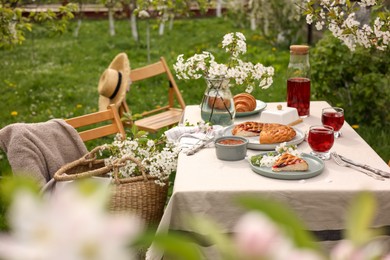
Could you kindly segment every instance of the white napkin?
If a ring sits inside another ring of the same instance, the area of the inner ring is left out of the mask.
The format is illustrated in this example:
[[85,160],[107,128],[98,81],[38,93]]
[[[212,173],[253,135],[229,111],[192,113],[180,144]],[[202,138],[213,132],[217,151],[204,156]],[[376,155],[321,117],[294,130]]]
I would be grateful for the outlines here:
[[191,134],[197,132],[195,131],[199,131],[199,127],[197,126],[176,126],[164,132],[169,141],[179,141],[182,135],[185,134]]
[[[209,126],[206,130],[204,127],[196,126],[178,126],[170,129],[165,132],[165,134],[169,140],[180,143],[180,147],[184,149],[191,147],[196,144],[203,140],[211,138],[215,139],[223,135],[225,128],[219,125]],[[210,147],[214,146],[213,142],[211,142],[205,147]]]

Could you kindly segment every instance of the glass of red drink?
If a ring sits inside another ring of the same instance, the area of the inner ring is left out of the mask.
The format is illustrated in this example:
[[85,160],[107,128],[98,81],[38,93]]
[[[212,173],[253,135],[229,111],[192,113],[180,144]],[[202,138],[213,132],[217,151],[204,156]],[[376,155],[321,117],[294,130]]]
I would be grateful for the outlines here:
[[315,126],[311,126],[309,130],[308,138],[308,142],[312,150],[311,154],[314,155],[323,160],[326,160],[330,159],[330,150],[332,147],[334,143],[334,132],[333,128],[329,126],[317,125]]
[[333,127],[334,131],[334,134],[335,138],[339,138],[341,136],[341,132],[340,130],[344,123],[344,111],[342,108],[338,107],[327,107],[329,108],[324,108],[322,111],[322,124],[324,125]]
[[298,78],[289,78],[287,81],[287,106],[297,108],[298,114],[301,118],[308,117],[310,113],[310,79],[306,78],[302,78],[296,77]]

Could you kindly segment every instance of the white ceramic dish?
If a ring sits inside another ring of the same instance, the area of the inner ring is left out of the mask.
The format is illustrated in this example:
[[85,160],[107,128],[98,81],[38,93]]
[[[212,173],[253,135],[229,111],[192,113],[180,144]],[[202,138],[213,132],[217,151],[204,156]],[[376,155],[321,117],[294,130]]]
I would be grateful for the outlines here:
[[255,110],[248,112],[236,112],[236,117],[243,117],[253,115],[259,113],[264,110],[267,106],[268,105],[264,102],[259,100],[256,100],[256,106]]
[[[257,173],[263,176],[271,178],[289,180],[295,180],[306,179],[314,177],[322,173],[325,167],[324,162],[320,159],[314,156],[309,154],[303,153],[302,158],[308,163],[309,167],[308,171],[300,172],[273,172],[271,167],[261,167],[253,165],[249,160],[250,165],[252,170]],[[265,152],[261,154],[266,154]]]
[[[266,144],[260,144],[259,141],[259,136],[256,136],[252,137],[244,137],[249,140],[247,148],[249,149],[270,151],[275,149],[280,143]],[[305,135],[302,131],[298,129],[293,127],[296,132],[296,136],[291,140],[285,143],[288,145],[297,145],[301,143],[304,139]],[[223,136],[232,136],[232,130],[235,126],[236,125],[232,125],[225,129]]]
[[283,107],[285,108],[274,110],[266,110],[261,113],[260,122],[267,123],[275,123],[284,124],[286,125],[295,121],[299,119],[299,116],[296,108],[288,107]]

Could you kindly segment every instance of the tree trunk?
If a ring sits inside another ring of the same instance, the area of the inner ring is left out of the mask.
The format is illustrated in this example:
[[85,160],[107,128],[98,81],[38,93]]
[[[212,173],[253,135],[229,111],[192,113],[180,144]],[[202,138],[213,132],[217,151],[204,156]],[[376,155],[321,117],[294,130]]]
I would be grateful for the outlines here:
[[77,38],[78,38],[80,29],[82,24],[83,13],[82,8],[83,8],[83,4],[82,0],[81,0],[78,2],[79,6],[78,15],[77,26],[74,32],[74,37]]
[[114,36],[115,34],[114,16],[114,12],[113,7],[108,7],[108,11],[109,25],[109,32],[110,36]]
[[79,32],[80,29],[82,24],[82,20],[80,16],[77,21],[77,27],[75,28],[74,35],[75,38],[78,38]]
[[269,34],[269,22],[267,14],[266,16],[265,14],[263,26],[264,33],[267,37]]
[[171,31],[173,28],[173,24],[175,16],[174,13],[170,15],[169,20],[169,30]]
[[163,8],[163,11],[161,19],[159,26],[159,34],[160,36],[164,35],[165,25],[166,22],[169,18],[169,13],[168,13],[169,11],[167,7],[165,5]]
[[[264,35],[268,36],[269,34],[269,23],[268,12],[264,12],[263,21],[263,29]],[[262,1],[261,4],[260,8],[271,8],[268,4],[268,6],[264,3],[267,3],[267,1]]]
[[258,16],[257,15],[260,5],[261,4],[256,1],[252,1],[252,2],[250,6],[250,28],[253,32],[254,31],[257,29],[257,20]]
[[160,36],[164,35],[165,24],[165,20],[164,20],[160,22],[159,27],[159,34]]
[[147,51],[147,60],[149,64],[151,62],[150,51],[150,24],[149,20],[147,20],[146,35]]
[[134,11],[131,12],[130,21],[130,25],[132,33],[133,40],[134,39],[137,43],[139,40],[139,36],[137,22],[137,18],[135,14],[134,15]]
[[222,15],[222,0],[217,0],[216,9],[216,15],[217,17],[221,17]]
[[254,31],[257,29],[256,18],[256,17],[253,10],[252,10],[250,14],[250,28],[253,32]]
[[133,39],[137,42],[139,41],[139,36],[137,22],[137,18],[135,12],[135,11],[137,8],[137,1],[135,0],[131,0],[129,3],[130,17],[130,26],[132,34]]

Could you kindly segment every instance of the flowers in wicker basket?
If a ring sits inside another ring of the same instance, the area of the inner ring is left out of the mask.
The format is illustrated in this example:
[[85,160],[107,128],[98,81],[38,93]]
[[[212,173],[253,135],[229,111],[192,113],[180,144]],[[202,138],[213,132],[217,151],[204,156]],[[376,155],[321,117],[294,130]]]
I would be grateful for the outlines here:
[[[114,165],[118,160],[127,156],[131,156],[137,160],[143,167],[146,174],[156,178],[155,183],[159,185],[164,186],[168,181],[171,174],[176,171],[177,165],[177,160],[180,149],[177,144],[168,140],[164,134],[159,138],[154,140],[147,137],[147,135],[143,132],[137,132],[139,133],[127,138],[122,141],[118,135],[112,144],[107,145],[107,147],[110,152],[110,156],[105,159],[105,165]],[[118,178],[128,178],[142,175],[139,165],[133,161],[127,160],[119,167]],[[108,174],[113,174],[113,172]]]

